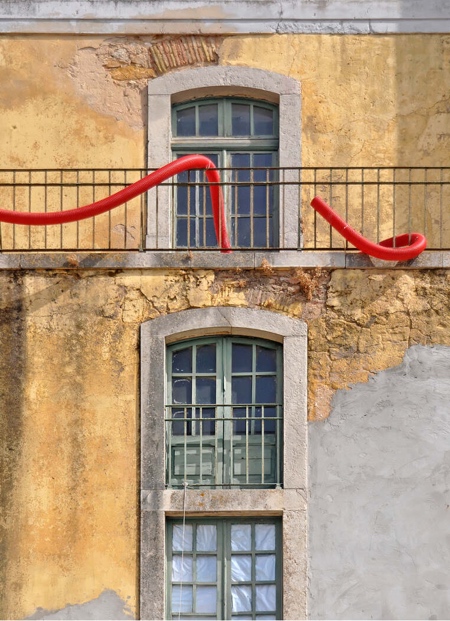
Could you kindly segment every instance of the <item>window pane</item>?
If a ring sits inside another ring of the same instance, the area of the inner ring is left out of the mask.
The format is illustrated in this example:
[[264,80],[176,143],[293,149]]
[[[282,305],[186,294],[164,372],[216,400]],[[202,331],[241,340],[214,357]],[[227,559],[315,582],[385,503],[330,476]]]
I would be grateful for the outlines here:
[[216,346],[213,342],[212,344],[203,345],[197,347],[196,359],[197,373],[214,373],[216,370]]
[[172,381],[172,402],[181,404],[186,403],[192,403],[192,382],[191,378],[174,378]]
[[[246,433],[246,429],[249,421],[243,420],[235,420],[233,423],[233,435],[243,435]],[[246,419],[246,408],[233,408],[233,418],[236,419],[242,418]]]
[[195,612],[202,613],[212,613],[216,612],[217,602],[217,586],[197,586],[196,593],[196,608]]
[[276,376],[268,375],[270,376],[264,375],[266,376],[256,376],[256,403],[276,403],[276,394],[277,380]]
[[246,612],[252,610],[252,590],[250,586],[231,586],[232,604],[232,612]]
[[251,524],[231,524],[231,549],[234,551],[247,551],[251,550]]
[[199,105],[199,119],[200,127],[199,136],[218,136],[218,104]]
[[257,555],[256,558],[255,577],[257,581],[266,581],[275,580],[275,562],[276,558],[275,555]]
[[248,372],[252,372],[252,345],[247,345],[232,343],[232,373]]
[[194,106],[180,110],[178,110],[176,114],[177,118],[176,129],[177,136],[195,136],[195,106]]
[[256,611],[270,611],[276,609],[276,585],[257,585],[256,588]]
[[[253,153],[253,166],[257,168],[269,168],[274,166],[274,152],[266,152],[262,153]],[[273,174],[271,171],[260,170],[262,171],[254,171],[255,181],[261,181],[272,180]]]
[[246,104],[242,104],[232,103],[232,136],[248,136],[251,134],[250,119],[250,105]]
[[192,551],[193,531],[193,525],[176,525],[176,523],[173,527],[172,542],[172,551]]
[[232,404],[250,404],[252,401],[252,377],[243,376],[232,377]]
[[253,109],[254,117],[254,135],[264,135],[268,136],[274,135],[273,110],[261,107],[255,105]]
[[256,620],[257,620],[276,621],[277,617],[274,615],[256,615]]
[[232,227],[231,232],[236,245],[240,247],[246,248],[251,246],[251,223],[250,218],[244,217],[238,218],[233,218],[232,223]]
[[172,373],[192,373],[192,347],[187,348],[183,349],[173,352],[172,359]]
[[256,371],[263,372],[276,372],[276,350],[267,348],[266,347],[256,346]]
[[215,582],[217,579],[217,556],[205,556],[197,555],[196,560],[196,569],[197,573],[196,576],[198,582]]
[[253,221],[253,247],[269,247],[272,245],[271,234],[271,220],[266,218],[256,217]]
[[[215,435],[216,424],[215,417],[215,408],[196,408],[196,417],[202,419],[201,422],[196,422],[197,428],[197,434],[201,434],[204,436],[211,436]],[[201,432],[200,429],[200,424],[201,426]]]
[[192,586],[172,586],[172,613],[181,612],[192,612],[193,594],[193,590]]
[[172,581],[179,582],[192,581],[193,577],[193,562],[191,557],[187,557],[183,558],[178,555],[174,555],[172,559]]
[[197,377],[196,382],[196,403],[201,404],[212,404],[216,403],[216,378],[201,377]]
[[246,582],[252,580],[252,557],[248,555],[231,555],[231,577],[233,582]]
[[233,180],[241,182],[250,181],[250,177],[251,171],[243,170],[239,169],[251,167],[250,153],[231,153],[231,166],[234,170],[233,171]]
[[214,525],[199,525],[197,528],[197,545],[196,547],[198,551],[215,551],[217,548],[217,527]]
[[272,524],[255,524],[255,546],[257,550],[275,550],[275,526]]

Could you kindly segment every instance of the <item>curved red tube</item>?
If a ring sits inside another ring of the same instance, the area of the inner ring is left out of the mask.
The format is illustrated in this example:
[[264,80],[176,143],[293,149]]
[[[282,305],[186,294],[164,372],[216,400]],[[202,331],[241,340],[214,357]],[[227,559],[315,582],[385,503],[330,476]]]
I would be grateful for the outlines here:
[[394,261],[404,261],[416,258],[419,254],[425,250],[427,243],[426,239],[423,235],[418,233],[404,234],[393,237],[380,242],[379,244],[371,242],[356,231],[346,222],[322,199],[317,196],[311,202],[311,206],[334,228],[348,241],[362,252],[376,258]]
[[96,216],[123,204],[178,173],[193,169],[204,169],[209,183],[211,197],[215,231],[217,241],[223,253],[231,252],[231,247],[227,232],[223,196],[220,185],[220,175],[213,162],[204,155],[186,155],[162,167],[127,187],[108,197],[81,207],[60,212],[33,213],[21,212],[14,212],[0,208],[0,221],[16,224],[31,225],[47,225],[68,223]]

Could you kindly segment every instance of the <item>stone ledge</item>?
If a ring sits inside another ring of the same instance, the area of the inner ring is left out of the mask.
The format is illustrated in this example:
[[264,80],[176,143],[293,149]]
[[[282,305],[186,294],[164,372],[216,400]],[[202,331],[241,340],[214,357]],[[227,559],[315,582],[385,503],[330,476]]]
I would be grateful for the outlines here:
[[147,252],[50,252],[0,253],[0,270],[116,270],[139,269],[264,269],[312,268],[337,269],[450,269],[450,251],[425,251],[416,259],[404,262],[381,261],[357,252],[335,251],[326,251],[234,252],[230,254],[222,254],[218,251],[194,252],[151,251]]

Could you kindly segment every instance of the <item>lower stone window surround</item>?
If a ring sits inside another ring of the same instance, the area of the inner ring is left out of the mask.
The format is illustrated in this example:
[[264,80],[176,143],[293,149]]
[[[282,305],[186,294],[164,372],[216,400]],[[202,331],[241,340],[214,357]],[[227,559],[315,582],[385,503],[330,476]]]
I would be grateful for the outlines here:
[[[306,616],[306,329],[304,322],[274,312],[251,309],[218,307],[184,311],[165,316],[145,323],[141,329],[141,438],[142,448],[141,471],[141,605],[140,614],[142,618],[165,619],[169,613],[165,592],[167,580],[166,556],[169,552],[166,539],[166,527],[171,520],[180,519],[236,520],[240,521],[278,519],[283,543],[281,567],[283,578],[279,599],[282,603],[281,615],[277,607],[276,616],[286,619],[300,619]],[[283,351],[283,393],[284,413],[283,489],[195,489],[188,486],[183,489],[167,489],[165,481],[164,407],[166,402],[164,374],[167,346],[184,339],[224,334],[256,338],[281,343]],[[243,618],[247,615],[242,610],[234,615]],[[251,614],[256,616],[257,610],[252,608]]]

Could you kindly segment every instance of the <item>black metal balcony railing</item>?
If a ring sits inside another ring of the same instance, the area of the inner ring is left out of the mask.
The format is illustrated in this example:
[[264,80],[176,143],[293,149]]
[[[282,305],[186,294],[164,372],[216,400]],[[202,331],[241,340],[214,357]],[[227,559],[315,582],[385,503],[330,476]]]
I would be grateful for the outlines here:
[[[374,242],[403,233],[420,232],[426,236],[430,250],[450,249],[450,168],[288,168],[220,170],[232,246],[243,251],[255,249],[348,250],[354,249],[311,208],[310,201],[316,195],[321,196],[354,228]],[[0,247],[3,252],[50,251],[131,251],[188,249],[201,250],[215,248],[212,217],[210,213],[209,194],[203,171],[184,173],[117,208],[94,218],[68,224],[40,227],[0,223]],[[149,171],[137,169],[81,170],[0,170],[0,207],[15,211],[38,212],[61,211],[81,206],[105,198],[145,176]]]

